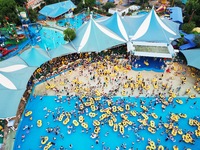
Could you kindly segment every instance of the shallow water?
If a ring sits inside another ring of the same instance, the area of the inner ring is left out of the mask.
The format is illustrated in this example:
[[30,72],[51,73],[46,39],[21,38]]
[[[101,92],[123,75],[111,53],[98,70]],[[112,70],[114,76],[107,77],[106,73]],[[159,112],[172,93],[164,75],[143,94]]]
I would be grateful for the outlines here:
[[[167,122],[167,117],[169,117],[169,112],[180,113],[186,113],[188,117],[184,119],[185,118],[180,118],[178,122],[178,126],[184,131],[194,131],[198,127],[194,127],[189,126],[188,122],[189,118],[200,115],[198,109],[200,105],[199,99],[191,99],[186,105],[186,98],[180,98],[185,102],[181,105],[175,102],[176,105],[174,109],[171,105],[167,107],[164,113],[161,108],[161,104],[157,104],[154,110],[150,109],[149,110],[148,114],[154,112],[158,115],[158,119],[154,119],[153,117],[149,116],[148,123],[150,120],[154,120],[156,124],[157,130],[155,134],[153,134],[146,130],[139,130],[135,133],[134,130],[131,126],[127,126],[124,131],[124,134],[122,135],[118,132],[114,132],[112,127],[110,127],[105,121],[103,127],[102,124],[98,140],[90,137],[94,129],[92,122],[95,118],[97,121],[102,113],[96,109],[97,116],[94,118],[90,118],[87,112],[83,114],[85,121],[91,129],[90,128],[87,134],[85,129],[83,133],[82,132],[83,129],[80,124],[77,128],[72,124],[72,120],[77,119],[78,121],[78,114],[75,118],[72,114],[72,117],[67,125],[63,125],[63,123],[59,121],[53,121],[53,117],[51,113],[53,110],[56,117],[56,108],[60,108],[60,114],[62,111],[62,109],[69,112],[73,110],[77,101],[77,97],[73,97],[68,105],[68,101],[64,102],[65,97],[62,98],[62,103],[54,100],[57,96],[44,96],[41,101],[39,95],[35,98],[31,96],[25,110],[32,110],[32,120],[28,119],[31,118],[23,116],[19,127],[17,132],[15,144],[13,149],[17,149],[30,150],[34,150],[41,149],[39,146],[43,149],[45,145],[42,146],[40,136],[48,136],[49,138],[48,142],[50,141],[56,144],[49,149],[57,148],[58,149],[62,146],[68,149],[70,144],[72,144],[74,150],[79,150],[83,149],[86,150],[91,149],[92,144],[96,150],[110,147],[109,148],[112,150],[116,148],[116,146],[120,146],[125,142],[127,149],[132,147],[135,149],[144,149],[148,144],[148,139],[152,140],[156,143],[157,139],[160,139],[160,143],[165,147],[172,149],[173,145],[178,145],[179,149],[184,149],[184,147],[190,148],[195,150],[199,148],[200,144],[199,139],[196,139],[195,144],[188,144],[182,141],[180,143],[181,136],[177,134],[178,135],[174,137],[175,141],[167,140],[166,142],[166,134],[162,135],[161,136],[161,132],[165,131],[164,126],[162,129],[158,129],[158,122],[161,115],[163,123]],[[135,110],[138,112],[142,112],[142,109],[140,107],[140,98],[133,98],[135,97],[127,98],[126,96],[124,103],[136,102],[138,107],[131,107],[130,111],[131,110]],[[143,117],[138,115],[134,117],[128,114],[127,114],[129,120],[130,120],[136,124],[135,128],[139,128],[140,123],[136,120]],[[53,128],[58,126],[60,127],[59,136],[52,132],[47,134],[46,128],[49,127]],[[141,98],[145,101],[145,105],[149,106],[149,101],[153,98]],[[122,120],[119,113],[114,113],[119,123]],[[42,121],[42,126],[39,128],[36,123],[40,118]],[[68,134],[69,129],[69,125],[74,127],[71,134]],[[29,129],[22,130],[27,124],[31,128]],[[121,98],[118,97],[114,97],[113,102]],[[64,138],[61,138],[60,134],[64,135]],[[22,135],[26,135],[23,141]],[[43,110],[46,106],[48,110]],[[91,111],[90,107],[88,107],[88,111]],[[46,118],[44,117],[48,114],[50,115]],[[54,136],[57,140],[52,140]],[[196,100],[197,102],[195,105],[193,104]],[[107,103],[106,103],[104,107],[107,107]],[[197,136],[193,135],[192,137],[194,138]],[[100,141],[96,144],[96,140]],[[143,136],[144,140],[141,140]]]

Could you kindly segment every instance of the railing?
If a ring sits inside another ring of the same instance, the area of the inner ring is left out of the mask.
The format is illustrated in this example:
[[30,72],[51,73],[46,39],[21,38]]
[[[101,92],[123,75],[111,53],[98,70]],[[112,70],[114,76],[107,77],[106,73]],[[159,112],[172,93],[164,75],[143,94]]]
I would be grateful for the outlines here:
[[29,44],[32,42],[30,41],[32,40],[28,39],[25,41],[20,45],[18,45],[18,49],[12,52],[11,52],[4,57],[3,58],[3,59],[7,59],[12,57],[16,55],[21,51]]

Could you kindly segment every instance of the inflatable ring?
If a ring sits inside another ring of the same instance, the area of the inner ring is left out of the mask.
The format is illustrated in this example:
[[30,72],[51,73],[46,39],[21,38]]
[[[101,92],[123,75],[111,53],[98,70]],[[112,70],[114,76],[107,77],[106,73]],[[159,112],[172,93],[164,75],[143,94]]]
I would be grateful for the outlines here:
[[92,119],[93,118],[97,115],[95,113],[91,112],[90,111],[89,115]]
[[118,106],[117,109],[121,112],[125,111],[124,110],[121,106]]
[[178,146],[174,145],[173,148],[173,150],[179,150]]
[[200,137],[200,130],[195,130],[195,135],[198,137]]
[[124,126],[120,125],[119,126],[119,130],[121,135],[125,134],[124,133]]
[[167,128],[169,128],[169,124],[165,123],[164,122],[164,127]]
[[90,106],[92,111],[96,111],[95,105],[92,105]]
[[178,132],[179,135],[182,135],[183,133],[181,129],[179,129]]
[[32,111],[29,111],[25,113],[26,118],[27,117],[31,115],[32,113]]
[[100,127],[96,126],[98,127],[95,127],[94,132],[96,134],[98,134],[100,130]]
[[117,111],[117,107],[116,106],[112,106],[112,111],[115,112]]
[[83,116],[79,116],[79,122],[82,123],[84,122],[84,117]]
[[150,146],[156,145],[155,144],[155,142],[153,141],[151,141],[149,142]]
[[169,101],[170,103],[173,101],[173,97],[169,97],[168,99],[168,103]]
[[116,132],[118,131],[118,124],[114,124],[113,127],[113,131]]
[[196,95],[195,94],[191,94],[190,97],[192,99],[196,98]]
[[124,89],[121,94],[122,96],[126,96],[126,93]]
[[114,121],[112,122],[117,122],[117,120],[115,116],[114,115],[110,118]]
[[130,111],[130,114],[135,117],[137,115],[136,111]]
[[80,124],[82,125],[81,126],[86,129],[88,128],[88,124],[84,122]]
[[149,117],[144,113],[141,113],[141,115],[145,118],[143,119],[148,120]]
[[73,120],[73,122],[74,126],[78,126],[79,124],[80,123],[76,120]]
[[146,145],[146,150],[153,150],[150,148],[152,147],[148,145],[147,147]]
[[64,116],[65,115],[61,114],[58,119],[60,121],[62,121]]
[[144,61],[144,63],[146,66],[150,66],[149,65],[148,61]]
[[109,126],[112,127],[113,125],[113,120],[111,118],[109,121],[108,119]]
[[155,113],[151,113],[151,116],[155,119],[159,118],[158,117]]
[[189,119],[189,125],[194,126],[194,122],[193,119]]
[[147,106],[142,105],[139,107],[146,111],[149,110],[145,107]]
[[44,144],[42,145],[46,144],[46,143],[48,140],[49,139],[48,136],[46,136],[41,139],[41,144]]
[[179,116],[182,118],[187,118],[187,114],[181,113],[179,113]]
[[195,77],[195,73],[191,73],[191,76],[194,78]]
[[179,104],[183,104],[183,101],[179,99],[178,99],[175,101]]
[[67,117],[64,121],[63,121],[64,126],[65,125],[71,120]]
[[161,145],[159,145],[158,148],[158,150],[164,150],[164,147]]
[[42,120],[38,120],[37,122],[37,126],[40,127],[42,126]]
[[93,122],[93,126],[99,126],[100,124],[101,123],[97,120],[94,120]]
[[127,111],[130,110],[130,106],[131,105],[127,104],[126,103],[125,108]]
[[155,123],[152,119],[150,122],[150,126],[153,127],[155,127]]
[[79,105],[80,110],[83,110],[84,109],[84,105],[82,104]]

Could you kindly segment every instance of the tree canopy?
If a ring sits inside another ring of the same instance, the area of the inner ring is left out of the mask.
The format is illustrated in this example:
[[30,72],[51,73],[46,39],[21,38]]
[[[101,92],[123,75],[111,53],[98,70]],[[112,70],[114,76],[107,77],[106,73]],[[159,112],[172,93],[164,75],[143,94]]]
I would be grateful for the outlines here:
[[191,32],[195,27],[195,23],[193,22],[189,22],[191,23],[184,23],[182,26],[182,30],[187,33],[191,33]]
[[0,21],[3,25],[4,24],[6,23],[6,19],[9,23],[13,23],[20,24],[20,21],[16,11],[17,4],[16,3],[14,0],[0,0]]
[[115,6],[115,4],[111,2],[107,2],[102,8],[106,10],[107,12],[110,8],[114,8]]
[[200,25],[200,0],[188,0],[187,4],[186,2],[185,11],[185,15],[184,22],[189,22],[193,21],[196,25]]
[[197,47],[200,47],[200,34],[195,34],[194,42],[197,44]]
[[64,40],[67,41],[72,41],[76,36],[76,34],[74,30],[70,28],[67,28],[67,29],[63,31],[64,35]]

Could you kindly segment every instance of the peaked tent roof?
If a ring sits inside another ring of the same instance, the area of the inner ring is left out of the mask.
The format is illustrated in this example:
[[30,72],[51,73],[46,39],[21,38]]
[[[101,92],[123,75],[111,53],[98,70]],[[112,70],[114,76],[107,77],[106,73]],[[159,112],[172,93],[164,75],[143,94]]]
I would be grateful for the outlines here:
[[103,25],[115,33],[119,36],[126,40],[127,42],[129,39],[128,35],[124,26],[124,24],[120,16],[116,11],[112,16],[107,19],[103,21],[99,22],[102,26]]
[[192,49],[183,51],[181,51],[185,57],[187,61],[187,65],[194,67],[198,69],[200,69],[200,63],[199,59],[200,53],[200,48],[196,49]]
[[42,48],[37,48],[31,47],[31,48],[27,50],[21,54],[19,56],[30,66],[34,66],[38,67],[44,63],[45,62],[51,59],[47,53],[47,52],[41,49]]
[[88,22],[84,24],[77,30],[76,34],[76,38],[71,42],[75,49],[79,52],[93,52],[91,51],[97,52],[95,51],[99,52],[106,49],[110,48],[114,46],[126,43],[126,41],[110,30],[94,21],[91,16],[91,18]]
[[35,71],[36,67],[29,67],[19,56],[15,56],[11,58],[4,61],[0,62],[0,96],[1,94],[0,103],[0,118],[4,118],[11,117],[15,116],[18,108],[19,103],[22,97],[22,96],[26,89],[27,82],[33,73]]
[[25,89],[20,89],[22,90],[0,90],[1,99],[0,102],[0,118],[5,118],[12,117],[16,116],[16,113],[18,109],[18,106],[22,97],[23,93],[24,95]]
[[57,48],[50,51],[49,52],[50,56],[53,58],[58,57],[69,54],[78,52],[74,49],[74,47],[69,43],[67,44],[61,45]]
[[76,7],[71,0],[67,0],[69,1],[65,1],[49,5],[46,6],[42,8],[39,12],[41,14],[48,17],[55,18],[67,12],[71,9],[76,8]]
[[[146,17],[145,19],[140,26],[137,31],[130,40],[137,41],[151,42],[164,43],[171,43],[169,42],[173,39],[179,38],[181,36],[178,34],[165,24],[158,16],[154,10],[154,8],[152,8],[152,9]],[[155,35],[156,33],[156,36],[151,36],[154,35]]]
[[128,33],[129,36],[133,36],[137,31],[140,26],[148,14],[146,14],[142,15],[128,16],[124,16],[122,17],[123,23],[127,33]]

